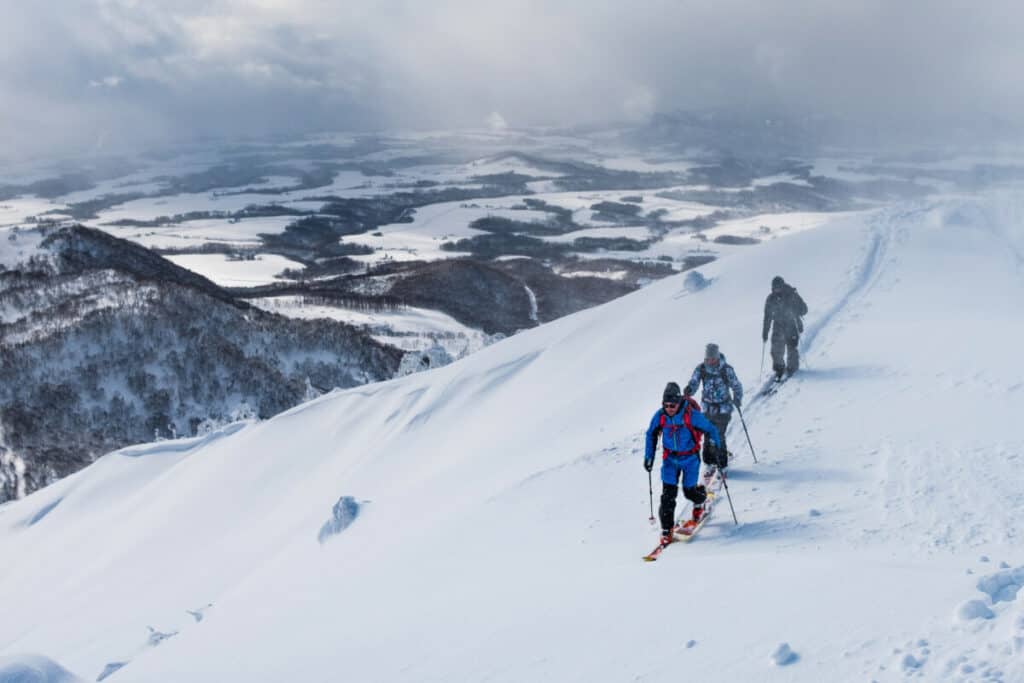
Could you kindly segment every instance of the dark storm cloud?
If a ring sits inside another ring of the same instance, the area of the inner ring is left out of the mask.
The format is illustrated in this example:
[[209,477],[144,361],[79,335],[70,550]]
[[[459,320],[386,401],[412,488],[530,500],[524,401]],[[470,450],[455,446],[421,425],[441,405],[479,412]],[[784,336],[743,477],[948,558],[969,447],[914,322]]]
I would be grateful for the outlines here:
[[40,150],[114,148],[189,137],[399,126],[480,126],[496,111],[512,125],[561,125],[642,119],[657,110],[734,107],[749,113],[840,116],[874,126],[997,118],[1016,120],[1024,110],[1022,11],[1017,3],[804,1],[787,3],[575,0],[484,3],[465,0],[350,2],[315,0],[221,0],[217,1],[65,0],[28,4],[7,0],[0,28],[0,134],[1,156]]

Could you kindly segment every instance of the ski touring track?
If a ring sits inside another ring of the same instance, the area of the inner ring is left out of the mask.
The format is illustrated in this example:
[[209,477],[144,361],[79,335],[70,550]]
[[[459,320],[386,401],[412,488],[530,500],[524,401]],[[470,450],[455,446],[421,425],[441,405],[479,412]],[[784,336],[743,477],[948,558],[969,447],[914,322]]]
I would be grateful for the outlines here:
[[[801,372],[809,369],[808,359],[825,358],[832,341],[829,334],[830,330],[841,331],[845,325],[857,319],[857,305],[866,299],[871,290],[878,284],[892,259],[890,247],[899,223],[918,213],[923,214],[930,208],[922,205],[910,208],[881,210],[871,217],[865,230],[865,239],[861,257],[849,269],[850,276],[845,288],[836,295],[834,302],[825,312],[808,324],[799,344]],[[765,395],[764,390],[770,385],[759,377],[757,392],[749,392],[752,397],[743,414],[748,420],[748,429],[762,411],[768,400],[777,396],[778,390]],[[729,426],[727,434],[732,445],[731,451],[735,456],[745,452],[749,456],[750,451],[738,420],[734,420]],[[783,404],[787,401],[776,398],[774,403]],[[742,440],[742,448],[738,447],[737,436]],[[779,389],[785,391],[785,382]],[[799,380],[799,371],[794,379]]]
[[[891,262],[890,246],[899,222],[906,220],[914,214],[927,212],[928,207],[919,206],[911,208],[884,210],[873,215],[864,232],[864,244],[860,258],[849,267],[850,276],[844,288],[835,296],[834,303],[809,325],[800,345],[802,366],[808,356],[821,349],[820,354],[825,355],[831,342],[828,333],[833,327],[839,330],[850,320],[856,320],[858,305],[880,281],[887,265]],[[637,458],[644,450],[645,433],[641,432],[637,437],[612,444],[598,452],[585,454],[573,461],[533,474],[517,485],[522,486],[547,477],[555,472],[584,465],[592,465],[612,455],[616,461]],[[727,428],[727,438],[733,459],[751,459],[750,448],[739,415],[736,415]],[[748,389],[748,395],[752,396],[743,413],[748,429],[753,429],[771,396],[760,396],[759,387]],[[689,514],[689,503],[680,498],[677,508],[677,516]],[[773,401],[775,410],[785,412],[785,394]],[[659,491],[654,491],[654,503],[657,508]],[[660,490],[660,478],[655,476],[655,488]],[[686,290],[672,298],[693,293]]]

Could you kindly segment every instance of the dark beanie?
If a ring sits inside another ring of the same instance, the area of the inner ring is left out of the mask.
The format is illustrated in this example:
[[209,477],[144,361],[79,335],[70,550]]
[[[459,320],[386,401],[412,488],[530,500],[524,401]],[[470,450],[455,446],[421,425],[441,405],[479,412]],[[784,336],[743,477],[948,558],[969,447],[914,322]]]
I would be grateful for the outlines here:
[[779,289],[785,285],[784,279],[780,276],[775,276],[772,280],[771,287],[772,285],[772,289]]
[[678,384],[674,382],[669,382],[666,386],[663,395],[663,402],[674,403],[682,402],[682,393]]
[[720,358],[720,353],[719,346],[714,343],[709,343],[706,345],[705,358]]

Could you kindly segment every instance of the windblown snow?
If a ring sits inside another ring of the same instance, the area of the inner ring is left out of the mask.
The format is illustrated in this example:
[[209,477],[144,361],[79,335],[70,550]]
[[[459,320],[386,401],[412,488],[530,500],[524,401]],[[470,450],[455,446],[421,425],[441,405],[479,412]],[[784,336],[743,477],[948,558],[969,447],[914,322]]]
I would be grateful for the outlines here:
[[[1020,353],[1024,293],[1024,201],[1009,194],[911,204],[850,217],[727,256],[692,275],[667,278],[628,296],[516,335],[444,368],[324,396],[271,419],[185,443],[170,442],[113,453],[65,480],[0,509],[0,657],[47,656],[85,680],[134,681],[676,681],[680,680],[779,681],[1024,680],[1024,437],[1014,428],[1024,405],[1024,362]],[[728,434],[736,459],[729,485],[739,526],[721,504],[694,543],[669,547],[654,565],[639,561],[653,546],[641,436],[667,381],[687,378],[710,340],[721,345],[749,391],[743,412],[759,462],[755,464],[739,423]],[[774,274],[795,285],[809,305],[801,371],[770,399],[758,399],[762,303]]]

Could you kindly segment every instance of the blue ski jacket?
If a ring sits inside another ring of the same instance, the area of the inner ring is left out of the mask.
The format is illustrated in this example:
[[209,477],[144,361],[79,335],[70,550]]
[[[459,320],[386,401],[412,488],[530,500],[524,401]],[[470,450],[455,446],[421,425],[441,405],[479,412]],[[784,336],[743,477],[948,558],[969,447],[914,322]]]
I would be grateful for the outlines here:
[[659,434],[662,440],[662,445],[666,452],[665,456],[671,456],[692,451],[696,453],[693,437],[686,425],[684,414],[689,412],[691,426],[707,435],[716,446],[720,446],[720,438],[717,428],[698,410],[688,409],[685,401],[675,416],[668,416],[660,407],[652,418],[646,434],[646,443],[645,460],[653,463]]

